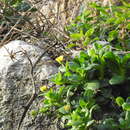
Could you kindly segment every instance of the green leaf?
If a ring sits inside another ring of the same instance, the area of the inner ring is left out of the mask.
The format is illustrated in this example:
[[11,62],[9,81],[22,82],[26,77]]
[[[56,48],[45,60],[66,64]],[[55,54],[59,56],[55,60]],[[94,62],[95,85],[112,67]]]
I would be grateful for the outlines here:
[[123,65],[124,64],[128,63],[126,62],[130,60],[130,53],[128,54],[126,54],[123,58],[122,63],[123,61]]
[[61,118],[63,122],[67,120],[71,120],[71,116],[69,115],[65,115]]
[[87,96],[87,100],[90,100],[92,97],[93,99],[94,93],[92,90],[88,89],[86,91],[85,89],[84,95],[85,99]]
[[95,29],[94,28],[90,28],[85,34],[86,37],[89,37],[94,33]]
[[94,49],[93,48],[89,50],[88,51],[88,55],[92,57],[96,56],[96,53]]
[[129,103],[130,105],[130,97],[127,97],[126,102],[127,103]]
[[82,108],[86,107],[87,103],[82,99],[80,101],[79,99],[79,104]]
[[109,51],[107,52],[102,56],[106,59],[108,59],[115,60],[115,56],[113,52]]
[[123,103],[122,107],[123,107],[124,110],[129,111],[130,111],[130,104],[128,103]]
[[78,67],[79,69],[80,65],[78,63],[74,62],[69,62],[69,69],[75,72]]
[[66,71],[66,67],[63,65],[62,64],[59,68],[60,73],[61,72],[65,72]]
[[92,118],[92,114],[94,110],[98,109],[100,107],[96,104],[92,106],[89,112],[90,112],[89,118]]
[[67,48],[71,48],[76,47],[76,44],[72,43],[71,43],[67,45]]
[[101,48],[100,47],[99,54],[99,55],[103,56],[106,52],[111,52],[111,48],[112,49],[110,45],[103,44],[105,45],[102,46],[106,46]]
[[88,37],[87,36],[83,42],[83,45],[86,46],[91,42],[91,39]]
[[130,23],[128,23],[126,27],[126,28],[130,30]]
[[72,96],[74,95],[73,89],[76,87],[72,85],[69,85],[66,93],[66,98],[70,99],[68,98]]
[[69,36],[74,40],[81,40],[81,39],[83,36],[83,34],[81,33],[74,33]]
[[64,107],[64,106],[60,108],[59,107],[58,111],[63,114],[67,114],[69,112],[65,110]]
[[117,102],[118,106],[122,106],[123,102],[124,104],[124,99],[121,97],[117,97],[116,100],[116,104]]
[[[82,121],[82,117],[79,115],[78,109],[76,109],[75,111],[72,112],[71,117],[72,118],[72,123],[74,126],[78,126],[81,125],[84,122]],[[76,111],[77,110],[77,111]]]
[[109,43],[110,42],[116,38],[118,34],[118,31],[116,30],[114,30],[110,32],[108,38]]
[[69,79],[67,80],[71,81],[71,84],[76,84],[74,83],[79,84],[81,83],[79,82],[83,79],[82,78],[81,76],[76,74],[73,74],[67,78]]
[[58,102],[58,101],[60,97],[60,95],[52,89],[51,89],[46,93],[45,94],[45,98],[49,100],[54,103],[54,102]]
[[100,65],[98,64],[93,64],[95,63],[91,64],[87,67],[84,69],[88,71],[90,70],[98,67]]
[[63,78],[61,73],[59,72],[55,75],[56,76],[52,78],[52,81],[56,83],[55,84],[59,85],[63,84]]
[[87,82],[85,85],[86,89],[89,89],[94,91],[99,89],[100,88],[100,84],[99,81],[90,81],[92,82]]
[[97,42],[96,41],[93,45],[93,47],[95,50],[95,51],[99,50],[103,48],[103,46],[100,41],[99,43]]
[[125,18],[123,17],[118,13],[116,11],[116,15],[120,15],[120,16],[117,16],[115,21],[114,24],[117,25],[123,23],[125,20]]
[[109,81],[110,85],[114,85],[123,83],[124,79],[125,80],[124,76],[116,75],[114,75]]
[[86,52],[82,51],[80,53],[80,59],[82,57],[83,58],[87,58],[88,60],[88,56]]
[[114,17],[111,17],[107,19],[106,23],[111,24],[109,23],[114,23],[115,19]]
[[95,123],[95,120],[91,120],[89,121],[88,121],[86,126],[89,127],[94,123]]
[[125,120],[127,124],[126,123],[127,128],[130,128],[130,111],[128,111],[130,110],[126,111]]
[[72,126],[75,127],[73,126],[78,127],[81,125],[82,125],[83,121],[79,119],[80,120],[72,120]]

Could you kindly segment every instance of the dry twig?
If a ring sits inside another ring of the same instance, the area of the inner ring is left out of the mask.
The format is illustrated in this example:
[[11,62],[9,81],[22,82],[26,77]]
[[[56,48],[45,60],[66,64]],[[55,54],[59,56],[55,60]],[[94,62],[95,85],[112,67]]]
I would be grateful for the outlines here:
[[26,11],[18,20],[15,24],[4,37],[1,42],[1,46],[5,44],[4,43],[7,38],[11,33],[14,29],[14,28],[18,27],[17,26],[26,15],[33,7],[32,7]]
[[33,102],[36,98],[37,97],[36,88],[34,77],[34,69],[43,56],[53,47],[58,44],[57,43],[56,41],[56,43],[46,49],[38,58],[34,64],[33,64],[26,51],[24,49],[23,52],[26,56],[28,59],[30,63],[31,67],[30,73],[32,82],[33,92],[31,96],[31,97],[27,103],[24,108],[24,111],[19,121],[17,130],[20,130],[21,125],[23,121],[26,116],[26,114],[28,111]]

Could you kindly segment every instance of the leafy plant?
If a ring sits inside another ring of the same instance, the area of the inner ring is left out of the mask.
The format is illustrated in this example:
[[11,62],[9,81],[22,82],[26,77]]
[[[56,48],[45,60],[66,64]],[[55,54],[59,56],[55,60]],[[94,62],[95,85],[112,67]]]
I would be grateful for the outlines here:
[[[130,90],[129,86],[130,82],[130,55],[129,51],[130,47],[129,40],[130,42],[129,33],[129,24],[130,10],[129,12],[130,4],[125,3],[121,6],[102,7],[94,3],[90,4],[90,9],[83,11],[74,21],[67,29],[72,39],[72,43],[68,47],[73,47],[78,46],[84,50],[80,52],[80,55],[63,63],[64,58],[65,57],[61,56],[55,59],[61,65],[57,74],[53,77],[51,81],[57,86],[55,87],[47,88],[46,91],[42,91],[40,95],[44,97],[43,106],[37,113],[41,113],[46,116],[51,115],[55,117],[61,123],[59,123],[63,128],[71,130],[129,130],[130,128],[130,103],[129,105]],[[100,41],[107,41],[104,43]]]
[[125,116],[120,116],[119,121],[120,125],[119,123],[119,127],[122,129],[129,130],[130,128],[130,97],[127,98],[125,103],[124,99],[121,97],[117,97],[116,99],[116,103],[120,106],[121,106],[124,112],[125,113],[122,112],[121,114]]
[[114,5],[110,7],[108,6],[103,7],[103,6],[100,5],[95,3],[91,3],[87,9],[80,14],[73,22],[73,23],[68,26],[67,27],[67,31],[69,32],[70,36],[72,39],[73,47],[75,42],[75,46],[79,46],[82,48],[87,45],[92,43],[96,41],[106,41],[110,43],[115,47],[118,48],[122,48],[125,50],[130,49],[130,39],[129,35],[130,31],[130,4],[126,2],[123,2],[123,5],[117,6]]
[[[129,106],[122,98],[117,96],[123,96],[123,98],[128,98],[130,90],[129,86],[130,68],[129,63],[130,65],[130,54],[121,54],[123,55],[118,54],[118,51],[113,51],[111,45],[104,46],[100,44],[96,43],[92,47],[86,51],[81,51],[80,56],[77,56],[69,61],[67,61],[65,65],[63,63],[61,66],[58,73],[51,80],[58,86],[55,88],[51,88],[42,94],[44,97],[43,106],[39,112],[46,115],[48,113],[54,113],[57,119],[59,119],[62,123],[64,128],[73,130],[100,129],[124,130],[126,128],[130,128],[125,124],[128,124],[126,120],[121,116],[124,121],[125,125],[120,124],[122,123],[118,119],[123,110],[128,112],[129,110]],[[123,107],[121,111],[115,103],[115,98],[118,105]],[[129,112],[128,113],[125,115],[129,115]]]

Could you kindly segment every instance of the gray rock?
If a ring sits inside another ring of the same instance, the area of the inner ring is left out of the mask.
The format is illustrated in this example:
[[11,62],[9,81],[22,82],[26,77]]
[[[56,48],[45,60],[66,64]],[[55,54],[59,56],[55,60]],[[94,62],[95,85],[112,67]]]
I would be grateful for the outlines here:
[[[23,112],[23,106],[26,104],[32,93],[32,85],[30,77],[30,65],[29,61],[27,57],[23,52],[26,52],[29,58],[31,59],[32,63],[34,63],[44,50],[41,49],[35,46],[19,40],[17,40],[9,43],[1,48],[0,49],[0,130],[16,130],[17,125],[20,118]],[[48,79],[51,75],[57,72],[57,68],[54,64],[52,60],[46,55],[45,54],[34,70],[34,75],[35,81],[37,88],[43,84],[44,84],[44,81]],[[34,130],[39,129],[35,127],[37,126],[29,126],[32,121],[32,118],[30,117],[28,113],[25,119],[21,128],[21,130]],[[39,101],[35,101],[31,109],[36,108],[37,108],[38,102]]]

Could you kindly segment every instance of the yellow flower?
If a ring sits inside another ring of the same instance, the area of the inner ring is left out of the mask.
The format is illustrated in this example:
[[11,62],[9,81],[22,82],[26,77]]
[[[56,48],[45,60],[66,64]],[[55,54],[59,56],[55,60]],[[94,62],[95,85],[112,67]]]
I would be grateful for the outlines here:
[[62,62],[64,58],[62,54],[61,56],[57,57],[55,60],[59,63],[61,63]]
[[43,92],[47,90],[47,86],[45,85],[40,87],[40,91]]
[[71,106],[69,105],[65,105],[64,108],[65,111],[69,111],[71,108]]

